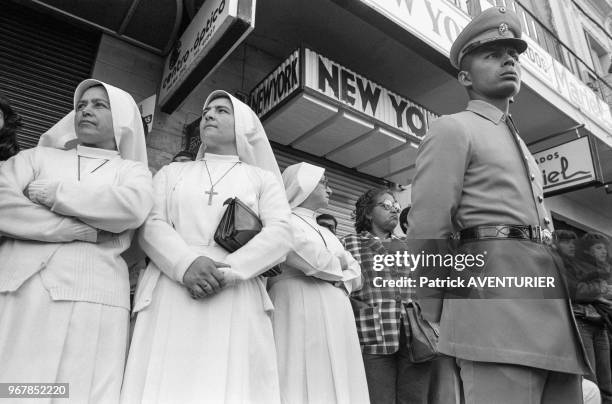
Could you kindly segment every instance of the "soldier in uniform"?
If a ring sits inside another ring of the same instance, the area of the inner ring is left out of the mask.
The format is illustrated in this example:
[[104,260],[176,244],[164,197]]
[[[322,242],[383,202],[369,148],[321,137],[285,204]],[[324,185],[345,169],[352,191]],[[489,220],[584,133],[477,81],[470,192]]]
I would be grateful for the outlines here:
[[[466,88],[470,100],[464,111],[443,117],[433,122],[419,149],[414,180],[408,234],[410,239],[443,239],[453,235],[459,239],[464,252],[486,253],[486,265],[483,271],[487,276],[552,276],[559,281],[558,265],[548,246],[553,228],[549,214],[544,206],[540,170],[518,133],[508,112],[511,100],[519,92],[521,81],[520,55],[528,46],[521,38],[521,26],[517,15],[503,7],[492,7],[473,19],[458,36],[451,49],[450,61],[459,71],[457,81]],[[503,291],[481,290],[481,297],[497,293],[496,299],[443,299],[422,301],[423,311],[427,320],[440,322],[439,352],[449,356],[460,375],[459,390],[466,403],[504,403],[582,403],[580,375],[589,370],[564,288],[557,284],[560,299],[540,299],[508,298]]]

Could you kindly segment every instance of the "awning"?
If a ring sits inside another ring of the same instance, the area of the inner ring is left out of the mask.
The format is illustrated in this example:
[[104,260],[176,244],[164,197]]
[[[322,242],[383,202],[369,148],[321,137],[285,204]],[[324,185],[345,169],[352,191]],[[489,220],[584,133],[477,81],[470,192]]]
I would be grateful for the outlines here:
[[[157,0],[153,1],[131,0],[106,0],[102,2],[95,2],[79,0],[30,0],[26,2],[55,14],[70,18],[90,26],[161,55],[165,55],[173,45],[179,30],[183,15],[183,0]],[[187,5],[194,8],[194,1],[188,1]]]
[[249,96],[249,103],[261,118],[269,138],[276,142],[329,160],[364,173],[400,184],[409,184],[412,179],[418,144],[427,131],[428,123],[438,115],[411,100],[395,93],[314,51],[307,48],[300,48],[295,51],[252,90]]

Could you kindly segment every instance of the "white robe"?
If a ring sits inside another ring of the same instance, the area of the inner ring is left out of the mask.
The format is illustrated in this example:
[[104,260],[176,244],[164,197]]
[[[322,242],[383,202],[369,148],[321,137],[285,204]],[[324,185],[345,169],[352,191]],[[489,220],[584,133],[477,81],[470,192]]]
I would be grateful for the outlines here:
[[[69,403],[116,403],[119,398],[127,348],[129,309],[129,286],[126,266],[120,255],[129,245],[134,229],[143,222],[152,204],[151,177],[145,165],[139,162],[121,159],[116,152],[79,146],[76,151],[39,147],[21,152],[4,165],[0,174],[0,231],[8,235],[0,244],[0,383],[69,383],[69,400],[60,400]],[[61,183],[56,192],[44,191],[54,202],[50,209],[24,197],[24,190],[38,179]],[[84,236],[85,221],[92,225],[93,241],[97,240],[95,228],[117,232],[106,241],[88,242],[78,237]],[[47,403],[55,400],[36,398],[19,402]]]
[[[349,292],[361,287],[361,274],[359,264],[343,247],[339,240],[327,229],[317,224],[314,212],[297,206],[292,217],[292,226],[294,234],[294,248],[283,265],[283,273],[269,280],[271,298],[275,306],[273,321],[281,381],[281,399],[284,404],[298,404],[339,403],[352,404],[369,402],[367,384],[355,322],[349,299],[345,291],[329,282],[340,281]],[[347,268],[342,272],[340,259],[346,260]]]
[[[195,402],[224,403],[278,403],[280,399],[275,349],[269,312],[272,306],[259,274],[283,260],[290,247],[289,208],[278,180],[269,172],[241,163],[232,168],[215,187],[216,194],[209,207],[206,191],[210,189],[210,181],[203,160],[172,164],[159,171],[154,180],[155,206],[140,235],[141,245],[152,260],[138,286],[134,310],[139,311],[130,349],[122,393],[122,403],[190,403]],[[213,234],[225,209],[222,202],[235,195],[258,213],[265,228],[244,247],[229,255],[213,241]],[[225,276],[234,280],[233,285],[210,297],[195,301],[181,282],[187,267],[200,254],[231,265]],[[218,156],[207,154],[205,158],[214,184],[237,160],[236,156]]]

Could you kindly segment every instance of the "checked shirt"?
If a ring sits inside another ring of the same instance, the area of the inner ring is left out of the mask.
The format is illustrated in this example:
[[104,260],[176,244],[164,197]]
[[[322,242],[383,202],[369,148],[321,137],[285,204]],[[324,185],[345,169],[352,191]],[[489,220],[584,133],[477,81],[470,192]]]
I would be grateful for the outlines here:
[[[406,316],[406,305],[412,302],[414,291],[407,287],[375,287],[374,282],[377,277],[387,280],[397,280],[410,275],[409,271],[402,267],[392,266],[384,266],[379,272],[373,269],[375,255],[393,254],[395,251],[388,251],[379,238],[366,231],[359,233],[348,235],[342,239],[344,247],[360,263],[363,282],[363,288],[351,294],[351,298],[353,306],[360,343],[365,354],[393,354],[399,350],[400,327],[403,322],[405,332],[408,333],[409,328]],[[396,244],[401,243],[401,239],[393,237],[392,241]]]

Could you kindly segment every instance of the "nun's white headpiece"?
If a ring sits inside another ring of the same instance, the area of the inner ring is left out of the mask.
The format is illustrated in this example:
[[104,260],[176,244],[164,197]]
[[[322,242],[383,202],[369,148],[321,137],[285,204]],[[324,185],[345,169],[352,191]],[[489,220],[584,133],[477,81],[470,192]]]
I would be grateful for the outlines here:
[[303,162],[289,166],[284,170],[282,176],[286,191],[288,201],[292,209],[300,205],[314,190],[324,175],[325,169],[308,163]]
[[77,138],[75,130],[75,114],[76,106],[82,95],[86,90],[94,86],[101,85],[106,89],[109,98],[113,123],[114,134],[119,153],[123,159],[139,161],[147,165],[147,156],[144,129],[140,112],[132,96],[121,89],[94,79],[86,79],[77,86],[74,96],[74,109],[40,137],[38,145],[61,149],[65,149],[73,147]]
[[[234,97],[226,91],[218,90],[214,90],[207,98],[203,107],[204,108],[214,99],[223,96],[228,98],[232,104],[234,112],[235,125],[235,134],[238,157],[243,162],[271,172],[282,182],[279,168],[264,129],[259,119],[255,113],[249,106]],[[196,160],[203,158],[206,146],[203,141],[196,158]]]

